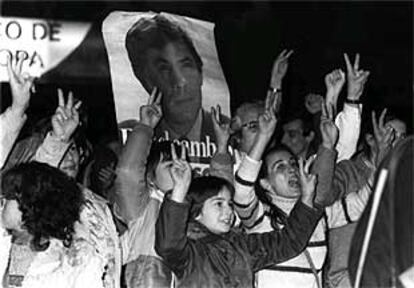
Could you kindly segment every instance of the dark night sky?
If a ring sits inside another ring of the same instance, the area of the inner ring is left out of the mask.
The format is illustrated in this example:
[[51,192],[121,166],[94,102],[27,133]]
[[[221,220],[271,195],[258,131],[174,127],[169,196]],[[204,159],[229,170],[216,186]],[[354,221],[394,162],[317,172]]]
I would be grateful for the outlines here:
[[[232,109],[245,100],[262,97],[266,91],[272,64],[278,53],[284,48],[295,49],[285,81],[285,95],[289,108],[300,104],[306,92],[313,91],[324,93],[324,75],[336,68],[345,69],[342,53],[346,52],[353,56],[358,51],[361,55],[361,67],[371,71],[364,98],[367,105],[376,108],[388,106],[412,125],[413,93],[413,2],[318,2],[314,1],[298,2],[210,2],[206,1],[190,2],[131,1],[115,2],[76,2],[72,1],[30,2],[4,1],[2,5],[2,15],[12,16],[84,21],[93,21],[95,30],[90,33],[88,46],[75,51],[77,57],[85,53],[85,49],[96,49],[96,54],[103,64],[99,67],[88,64],[86,59],[85,69],[98,86],[79,84],[79,92],[88,98],[87,102],[90,112],[91,124],[98,128],[90,133],[94,137],[108,127],[114,128],[113,101],[110,97],[110,81],[107,74],[107,60],[99,30],[101,22],[110,11],[116,10],[168,12],[201,19],[216,23],[215,35],[220,59],[230,88]],[[53,75],[57,86],[72,85],[79,80]],[[49,105],[42,103],[34,104],[38,111],[54,109],[54,99],[50,98]],[[6,102],[2,95],[2,109]],[[8,90],[2,86],[2,92]],[[70,65],[70,58],[65,65]]]

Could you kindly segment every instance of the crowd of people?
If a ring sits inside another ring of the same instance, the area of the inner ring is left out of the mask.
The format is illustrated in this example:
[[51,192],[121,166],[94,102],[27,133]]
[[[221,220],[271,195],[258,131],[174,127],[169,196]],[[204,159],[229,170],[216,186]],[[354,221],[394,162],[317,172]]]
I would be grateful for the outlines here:
[[[362,123],[363,94],[370,72],[360,68],[360,55],[356,55],[354,61],[344,54],[345,73],[339,67],[325,76],[326,96],[308,93],[303,104],[306,112],[282,111],[282,86],[293,51],[283,50],[274,61],[266,100],[242,103],[230,119],[221,114],[220,106],[212,107],[208,113],[199,104],[197,110],[186,114],[185,103],[172,113],[169,103],[181,103],[181,97],[195,96],[201,103],[201,60],[187,38],[159,35],[158,52],[151,52],[157,69],[144,86],[151,93],[147,104],[140,107],[140,118],[123,144],[118,141],[104,141],[100,146],[92,147],[86,136],[80,113],[82,102],[58,90],[58,105],[52,117],[41,121],[22,134],[34,80],[22,70],[23,58],[9,59],[7,67],[13,103],[0,115],[1,167],[0,277],[3,287],[245,287],[353,287],[348,265],[354,232],[375,190],[378,168],[394,149],[406,144],[407,126],[397,115],[388,115],[386,108],[377,116],[373,110],[370,123]],[[217,149],[210,163],[209,175],[194,175],[187,156],[186,146],[170,140],[155,140],[158,125],[176,127],[180,122],[174,123],[177,112],[185,119],[185,127],[174,129],[178,138],[186,137],[202,126],[197,119],[208,117],[214,132]],[[339,111],[339,95],[346,85],[346,97],[343,108]],[[381,284],[395,287],[391,275]],[[173,120],[165,121],[165,113]],[[134,49],[133,41],[128,48]],[[144,71],[134,70],[137,75]]]

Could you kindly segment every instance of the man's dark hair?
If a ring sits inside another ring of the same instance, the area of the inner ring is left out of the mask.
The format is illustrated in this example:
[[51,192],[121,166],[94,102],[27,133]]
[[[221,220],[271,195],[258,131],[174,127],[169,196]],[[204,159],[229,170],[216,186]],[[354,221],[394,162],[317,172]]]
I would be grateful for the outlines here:
[[299,112],[290,113],[285,115],[282,119],[282,125],[284,125],[297,120],[300,120],[302,125],[303,133],[304,136],[308,136],[311,131],[316,132],[313,125],[312,116],[311,114],[303,111],[297,111]]
[[127,32],[125,44],[126,48],[135,76],[143,82],[145,82],[145,72],[147,64],[147,52],[149,48],[162,49],[168,44],[174,42],[184,44],[188,49],[194,58],[198,70],[201,74],[203,63],[190,38],[183,29],[163,16],[157,15],[149,19],[142,18],[135,23]]
[[20,164],[8,170],[2,175],[1,186],[2,190],[1,193],[4,198],[8,200],[17,200],[22,216],[22,225],[33,237],[31,242],[32,248],[36,251],[43,251],[47,249],[52,238],[61,240],[65,247],[70,247],[73,238],[75,222],[79,220],[81,209],[84,199],[80,189],[77,185],[75,181],[58,169],[43,163],[34,162]]

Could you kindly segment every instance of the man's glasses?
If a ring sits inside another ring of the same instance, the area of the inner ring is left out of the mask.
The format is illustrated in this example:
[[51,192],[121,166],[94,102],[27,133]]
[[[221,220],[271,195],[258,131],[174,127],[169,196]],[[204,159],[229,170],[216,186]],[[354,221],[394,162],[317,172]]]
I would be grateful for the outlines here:
[[259,125],[259,124],[258,120],[254,120],[252,121],[251,121],[241,125],[241,128],[244,128],[245,127],[250,130],[257,130]]

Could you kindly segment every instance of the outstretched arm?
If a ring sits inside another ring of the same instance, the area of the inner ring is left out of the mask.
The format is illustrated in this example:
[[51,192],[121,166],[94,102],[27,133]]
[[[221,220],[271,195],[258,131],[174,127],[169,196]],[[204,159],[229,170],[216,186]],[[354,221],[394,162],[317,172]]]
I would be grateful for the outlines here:
[[12,63],[12,61],[9,56],[7,59],[7,68],[12,95],[12,104],[5,112],[0,115],[0,168],[2,168],[13,145],[16,140],[19,133],[25,122],[27,117],[25,113],[29,105],[30,97],[30,92],[33,86],[33,78],[22,72],[22,68],[24,57],[18,57],[16,61]]
[[338,151],[338,157],[337,162],[346,159],[350,159],[353,154],[355,153],[360,132],[362,108],[362,104],[361,97],[363,93],[365,84],[369,75],[369,71],[365,71],[359,68],[359,54],[357,54],[353,65],[352,66],[346,53],[344,55],[347,71],[347,76],[348,86],[347,97],[344,104],[343,110],[336,117],[335,122],[340,131],[338,142],[335,149]]
[[115,194],[113,198],[115,214],[127,223],[138,218],[145,208],[149,200],[148,187],[146,176],[146,164],[152,142],[153,130],[155,128],[162,116],[161,105],[161,95],[155,87],[149,99],[147,105],[143,105],[140,109],[140,120],[129,134],[125,145],[122,150],[116,170],[117,176],[115,183]]
[[174,185],[171,196],[165,198],[160,211],[156,225],[155,248],[156,252],[162,257],[165,262],[173,271],[180,278],[191,261],[191,253],[186,233],[189,214],[190,204],[185,201],[186,196],[191,182],[191,168],[189,164],[185,159],[185,146],[181,145],[181,156],[179,159],[172,144],[172,150],[173,164],[170,170]]
[[224,122],[221,113],[221,108],[218,104],[216,108],[211,107],[211,113],[214,130],[216,138],[217,147],[217,151],[213,156],[210,162],[210,175],[220,177],[225,179],[231,183],[233,183],[234,179],[233,174],[233,161],[228,148],[228,141],[230,137],[230,123]]
[[264,114],[259,116],[259,131],[251,149],[247,155],[243,159],[235,177],[235,193],[234,200],[235,208],[239,215],[244,225],[248,228],[253,228],[256,222],[264,214],[264,206],[259,202],[255,192],[254,185],[257,180],[261,164],[262,157],[265,150],[273,135],[277,121],[273,108],[272,110],[273,105],[269,105]]

